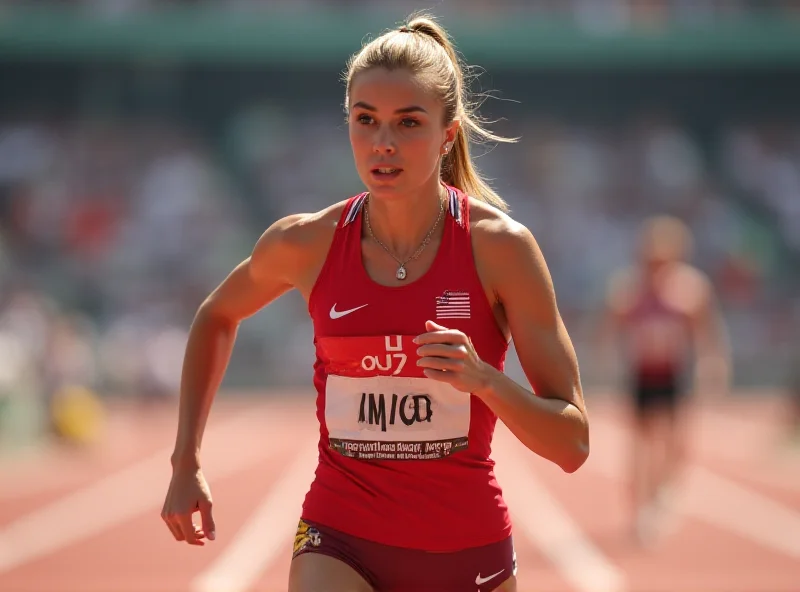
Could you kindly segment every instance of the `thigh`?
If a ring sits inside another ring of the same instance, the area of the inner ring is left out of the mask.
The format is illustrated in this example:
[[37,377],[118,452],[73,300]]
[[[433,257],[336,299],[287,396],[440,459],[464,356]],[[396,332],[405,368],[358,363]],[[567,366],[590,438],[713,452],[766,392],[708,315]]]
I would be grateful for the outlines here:
[[516,583],[517,581],[516,576],[512,576],[492,591],[495,592],[517,592],[517,587]]
[[374,592],[363,570],[363,558],[358,556],[357,548],[352,544],[347,535],[321,525],[300,519],[295,536],[289,579],[289,592]]
[[373,592],[373,590],[357,571],[339,559],[318,553],[304,553],[294,558],[291,562],[288,591],[293,592]]

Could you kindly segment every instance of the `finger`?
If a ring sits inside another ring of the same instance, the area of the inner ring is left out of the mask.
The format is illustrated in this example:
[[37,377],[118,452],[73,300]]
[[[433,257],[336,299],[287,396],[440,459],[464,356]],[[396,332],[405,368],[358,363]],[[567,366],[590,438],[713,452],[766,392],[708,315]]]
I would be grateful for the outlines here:
[[182,514],[178,516],[178,523],[182,533],[187,543],[192,544],[202,544],[196,537],[197,528],[192,521],[192,513],[187,514]]
[[423,372],[428,378],[449,384],[453,384],[457,380],[457,376],[455,373],[446,371],[429,368],[425,368]]
[[184,541],[185,537],[179,524],[176,516],[169,516],[167,519],[167,523],[176,540],[179,541]]
[[200,505],[202,529],[206,537],[210,540],[215,540],[215,525],[212,514],[210,503],[207,502]]
[[201,546],[205,544],[203,540],[207,538],[205,533],[200,526],[194,525],[194,534],[197,544]]
[[439,343],[434,343],[421,346],[416,350],[419,357],[432,357],[455,358],[463,359],[467,357],[468,353],[466,346],[462,344],[456,345],[443,344]]
[[164,521],[167,527],[172,535],[176,540],[180,540],[179,537],[178,531],[173,526],[167,518],[163,518]]
[[464,368],[463,360],[453,358],[437,357],[424,357],[417,360],[417,365],[423,368],[453,372],[461,372]]
[[197,545],[201,546],[205,544],[203,540],[207,538],[206,533],[202,526],[195,524],[192,519],[192,527],[194,530],[194,537]]
[[461,331],[449,329],[439,331],[431,332],[421,334],[412,340],[414,343],[420,345],[432,343],[459,344],[466,343],[467,339],[465,335]]
[[438,331],[446,331],[449,329],[446,327],[438,324],[431,320],[427,320],[426,323],[426,330],[431,332]]
[[175,539],[175,540],[179,541],[183,540],[178,526],[173,524],[168,516],[162,516],[162,518],[166,524],[171,533]]

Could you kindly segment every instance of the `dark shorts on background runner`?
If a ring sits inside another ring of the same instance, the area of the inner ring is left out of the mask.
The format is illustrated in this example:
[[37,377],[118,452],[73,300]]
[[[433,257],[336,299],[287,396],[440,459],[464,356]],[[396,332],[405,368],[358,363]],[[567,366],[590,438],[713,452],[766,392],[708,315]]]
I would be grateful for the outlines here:
[[674,409],[682,399],[684,387],[682,378],[676,374],[671,376],[660,376],[656,381],[652,377],[636,376],[633,381],[633,391],[634,403],[637,414],[644,415],[654,411],[669,411]]
[[293,558],[306,553],[316,553],[326,555],[342,561],[359,573],[376,592],[488,592],[494,590],[516,573],[516,560],[512,537],[496,543],[449,553],[436,553],[383,545],[334,530],[319,524],[300,520],[294,542]]

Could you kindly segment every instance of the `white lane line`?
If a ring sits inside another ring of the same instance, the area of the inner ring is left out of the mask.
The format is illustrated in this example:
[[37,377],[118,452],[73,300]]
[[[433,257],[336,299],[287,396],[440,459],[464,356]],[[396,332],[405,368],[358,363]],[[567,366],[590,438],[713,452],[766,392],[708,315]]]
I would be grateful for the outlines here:
[[191,583],[191,592],[244,592],[252,587],[260,576],[284,549],[290,545],[300,516],[302,501],[313,478],[317,460],[317,448],[315,444],[302,450],[235,536],[213,563]]
[[[725,415],[722,411],[703,409],[694,423],[697,434],[694,439],[699,451],[713,459],[719,458],[735,466],[747,465],[753,468],[742,475],[745,481],[749,481],[791,493],[800,493],[800,454],[793,452],[784,442],[786,430],[782,427],[771,427],[756,420],[749,420],[742,417]],[[719,439],[716,434],[737,434],[737,439]],[[703,430],[704,426],[713,424],[713,429]]]
[[797,495],[800,491],[800,480],[794,476],[800,472],[800,463],[793,463],[795,466],[788,466],[789,462],[786,467],[774,467],[774,469],[763,473],[754,471],[749,471],[741,470],[736,467],[731,467],[736,473],[738,478],[745,482],[751,482],[757,484],[786,493]]
[[[13,521],[0,530],[0,573],[100,533],[142,513],[160,507],[163,503],[170,477],[169,457],[173,451],[170,446],[144,460],[92,483],[29,513]],[[263,434],[265,429],[253,427],[254,423],[266,427],[277,424],[278,413],[274,420],[269,416],[244,412],[220,424],[210,426],[204,440],[204,467],[213,467],[213,471],[206,470],[206,476],[211,480],[232,474],[278,452],[278,447],[269,447],[265,441],[260,447],[242,440],[250,434]],[[163,483],[163,489],[142,487],[142,483]],[[235,449],[237,454],[231,454],[231,449]]]
[[683,502],[683,509],[687,513],[706,522],[794,558],[800,560],[800,513],[782,504],[700,467],[691,467]]
[[608,559],[603,554],[584,533],[565,508],[538,480],[522,455],[527,453],[512,434],[499,422],[494,442],[496,466],[495,473],[511,512],[516,527],[549,558],[564,579],[572,584],[579,592],[623,592],[627,588],[626,579],[621,570]]
[[[686,472],[677,492],[675,510],[693,518],[739,536],[793,558],[800,558],[800,512],[736,482],[696,465],[686,466]],[[594,471],[604,476],[625,483],[629,476],[625,473],[630,446],[630,436],[621,428],[608,421],[594,418],[591,425],[595,440],[600,444],[592,448],[590,459],[582,470]]]

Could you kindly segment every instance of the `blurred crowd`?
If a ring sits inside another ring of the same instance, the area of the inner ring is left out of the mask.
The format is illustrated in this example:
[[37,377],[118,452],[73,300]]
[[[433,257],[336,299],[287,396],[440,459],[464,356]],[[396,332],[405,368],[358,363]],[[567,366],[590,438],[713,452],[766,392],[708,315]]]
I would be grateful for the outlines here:
[[[391,11],[399,13],[434,7],[437,13],[445,18],[456,16],[489,19],[516,17],[534,17],[568,19],[581,26],[589,28],[619,29],[656,26],[676,23],[689,25],[724,19],[734,19],[746,15],[770,13],[793,18],[800,18],[800,3],[796,0],[498,0],[491,2],[480,0],[464,0],[426,3],[419,0],[394,0],[391,4]],[[124,16],[180,7],[219,9],[229,12],[290,12],[302,14],[309,10],[324,7],[361,14],[386,11],[386,7],[371,0],[232,0],[0,0],[0,6],[77,6],[97,14]]]

